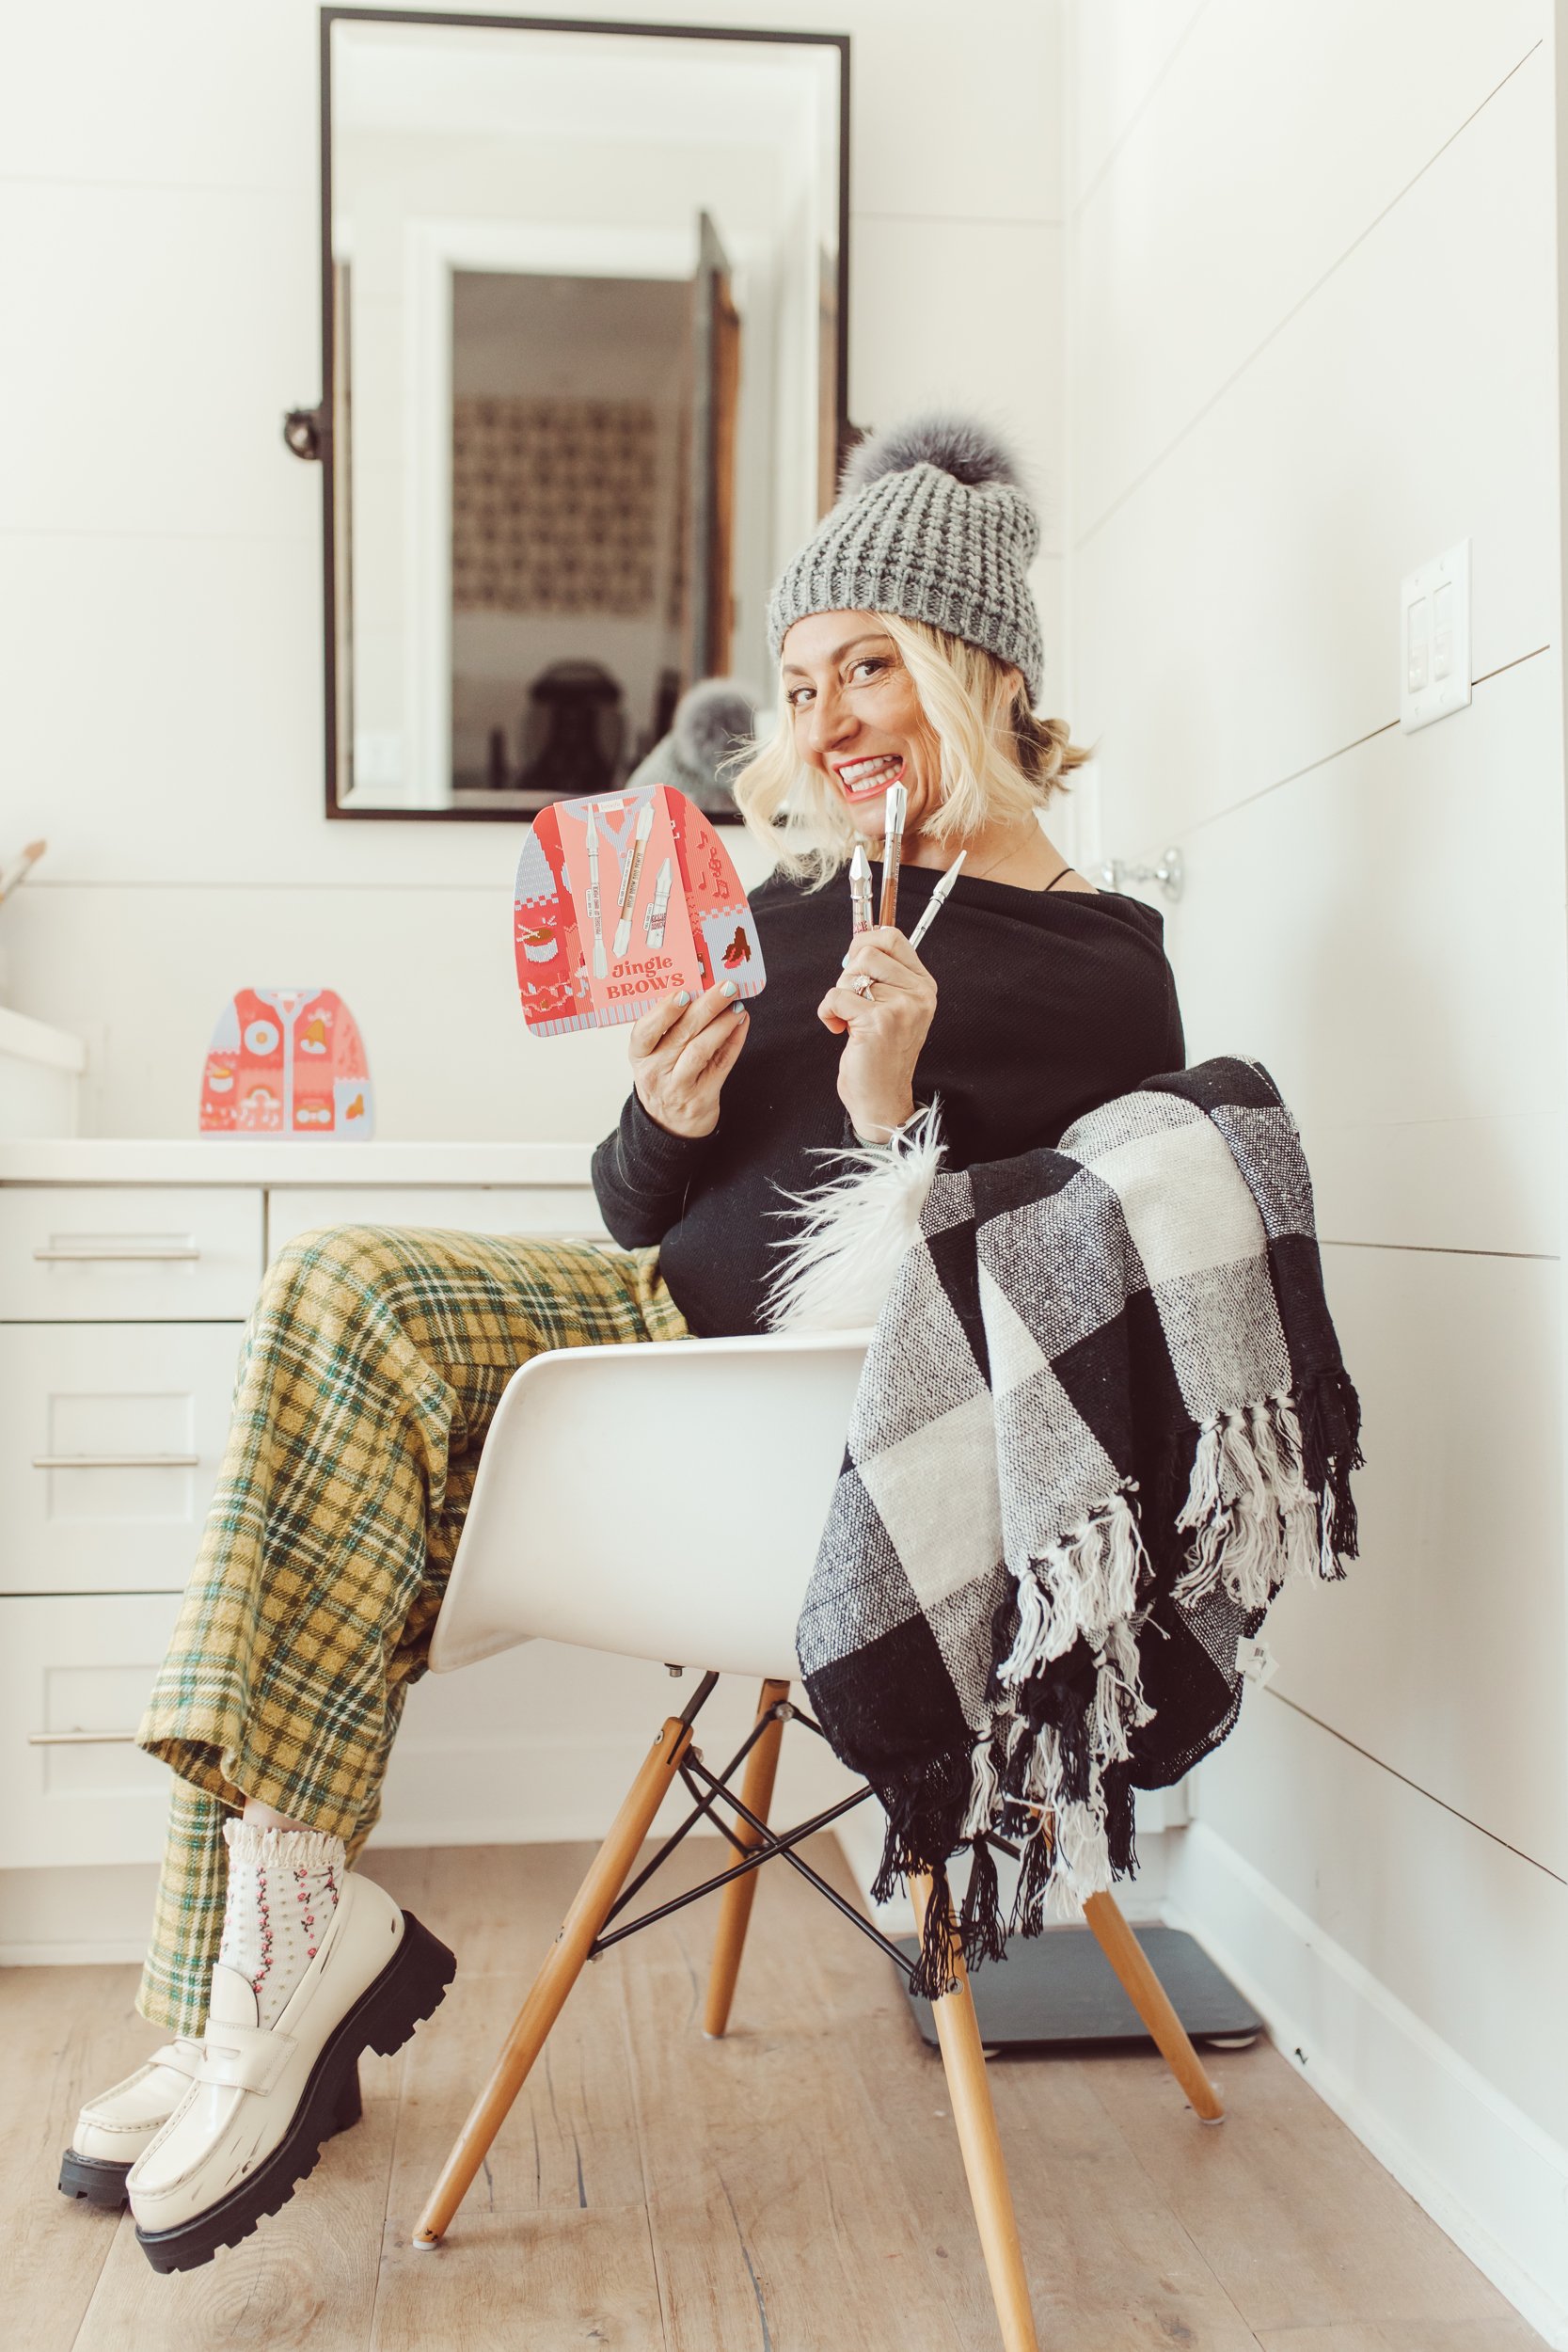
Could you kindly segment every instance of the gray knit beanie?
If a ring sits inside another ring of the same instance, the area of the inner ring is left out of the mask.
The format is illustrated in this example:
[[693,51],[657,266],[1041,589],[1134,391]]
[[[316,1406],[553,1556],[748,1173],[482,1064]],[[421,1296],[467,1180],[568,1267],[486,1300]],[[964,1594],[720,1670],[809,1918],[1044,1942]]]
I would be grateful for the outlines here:
[[768,602],[769,642],[776,661],[787,628],[800,617],[821,612],[861,609],[927,622],[1018,667],[1034,704],[1043,691],[1043,646],[1039,619],[1026,577],[1040,536],[1037,516],[1021,488],[1019,468],[1000,440],[973,419],[927,413],[867,439],[852,453],[844,469],[839,501],[784,571]]

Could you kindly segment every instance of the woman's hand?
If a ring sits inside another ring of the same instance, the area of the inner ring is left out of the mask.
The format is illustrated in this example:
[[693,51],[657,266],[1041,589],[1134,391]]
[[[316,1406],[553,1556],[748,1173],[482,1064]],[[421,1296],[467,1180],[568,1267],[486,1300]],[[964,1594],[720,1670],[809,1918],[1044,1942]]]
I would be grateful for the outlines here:
[[[913,1072],[936,1010],[937,984],[897,928],[879,926],[854,936],[841,979],[822,999],[817,1016],[832,1032],[847,1036],[839,1065],[838,1091],[857,1134],[869,1140],[882,1140],[913,1114]],[[855,982],[863,977],[872,984],[870,994],[859,993]]]
[[736,982],[726,981],[692,1002],[687,991],[669,996],[642,1017],[631,1029],[629,1050],[634,1088],[645,1111],[661,1128],[679,1136],[699,1137],[711,1134],[719,1121],[721,1090],[742,1048],[750,1025],[745,1008],[736,1000]]

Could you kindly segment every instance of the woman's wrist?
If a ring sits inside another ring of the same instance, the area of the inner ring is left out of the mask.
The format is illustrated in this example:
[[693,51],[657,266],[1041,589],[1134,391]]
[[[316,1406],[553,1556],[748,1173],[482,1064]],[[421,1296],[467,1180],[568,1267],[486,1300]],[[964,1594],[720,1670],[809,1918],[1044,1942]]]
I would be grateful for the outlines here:
[[672,1155],[679,1153],[682,1148],[705,1140],[717,1125],[716,1118],[713,1126],[699,1133],[668,1124],[649,1104],[634,1082],[631,1096],[643,1135],[657,1148],[663,1148]]
[[851,1129],[858,1142],[869,1146],[884,1145],[915,1116],[916,1107],[911,1095],[907,1098],[901,1108],[890,1105],[859,1105],[847,1108]]

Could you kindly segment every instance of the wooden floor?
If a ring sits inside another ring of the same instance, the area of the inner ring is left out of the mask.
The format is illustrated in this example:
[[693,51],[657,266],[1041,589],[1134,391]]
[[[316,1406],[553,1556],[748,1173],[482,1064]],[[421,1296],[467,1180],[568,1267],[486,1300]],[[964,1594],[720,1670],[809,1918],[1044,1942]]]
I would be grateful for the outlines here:
[[[556,2352],[581,2345],[668,2352],[993,2352],[997,2340],[938,2059],[920,2044],[886,1963],[781,1865],[764,1871],[729,2040],[706,2043],[697,2019],[714,1904],[699,1905],[590,1967],[442,2249],[417,2254],[408,2240],[422,2198],[587,1861],[584,1847],[380,1853],[372,1872],[457,1949],[460,1973],[444,2007],[397,2059],[364,2061],[365,2121],[328,2147],[313,2178],[245,2245],[184,2278],[158,2279],[137,2250],[131,2224],[58,2197],[55,2169],[80,2098],[137,2064],[150,2038],[132,2014],[133,1969],[13,1970],[0,1975],[0,2191],[8,2219],[0,2295],[4,2340],[21,2352],[208,2352],[208,2346],[391,2352]],[[1538,2339],[1268,2046],[1213,2060],[1230,2112],[1222,2127],[1200,2126],[1153,2053],[1081,2060],[1000,2058],[990,2070],[1044,2347],[1059,2352],[1520,2352]],[[816,1863],[847,1887],[835,1847],[817,1840]]]

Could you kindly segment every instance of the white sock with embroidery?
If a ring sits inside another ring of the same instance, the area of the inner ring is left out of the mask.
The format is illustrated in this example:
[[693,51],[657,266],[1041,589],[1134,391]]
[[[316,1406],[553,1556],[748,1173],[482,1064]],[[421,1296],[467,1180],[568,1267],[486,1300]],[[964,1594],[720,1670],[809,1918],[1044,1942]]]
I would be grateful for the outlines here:
[[228,1890],[218,1963],[245,1977],[255,1992],[261,2026],[272,2026],[303,1979],[334,1915],[346,1867],[345,1843],[332,1834],[262,1828],[240,1819],[227,1821],[223,1832],[229,1850]]

